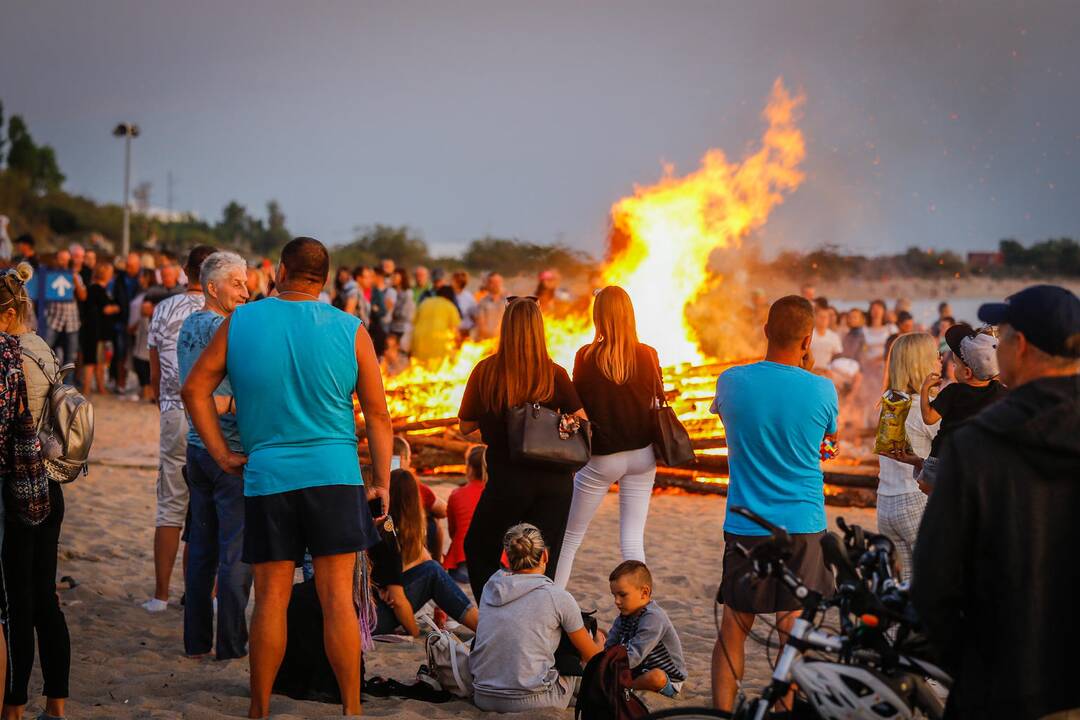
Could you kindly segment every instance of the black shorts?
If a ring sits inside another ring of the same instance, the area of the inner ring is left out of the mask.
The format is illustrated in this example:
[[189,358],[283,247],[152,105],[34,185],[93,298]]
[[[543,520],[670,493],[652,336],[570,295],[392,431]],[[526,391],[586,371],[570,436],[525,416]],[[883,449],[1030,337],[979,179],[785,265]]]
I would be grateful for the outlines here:
[[[757,614],[764,614],[797,610],[802,607],[800,602],[783,582],[775,578],[759,579],[753,572],[751,560],[738,551],[735,546],[737,542],[750,551],[754,546],[770,540],[769,536],[752,536],[738,535],[724,532],[723,576],[721,581],[720,594],[722,603],[736,611]],[[806,587],[827,596],[832,593],[835,585],[832,572],[825,564],[820,542],[825,532],[790,535],[793,545],[792,557],[785,564],[802,579]]]
[[252,564],[285,560],[301,562],[306,551],[315,557],[362,551],[378,542],[379,536],[371,516],[363,486],[343,485],[327,485],[268,495],[245,497],[245,515],[243,561]]
[[150,385],[150,365],[148,360],[143,360],[139,358],[133,357],[132,362],[134,370],[138,378],[141,387],[146,387]]

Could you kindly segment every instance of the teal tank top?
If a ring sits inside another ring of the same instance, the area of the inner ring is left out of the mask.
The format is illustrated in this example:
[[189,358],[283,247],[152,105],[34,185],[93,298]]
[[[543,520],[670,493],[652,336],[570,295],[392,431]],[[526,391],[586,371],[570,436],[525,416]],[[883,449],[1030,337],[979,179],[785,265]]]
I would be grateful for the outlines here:
[[240,440],[249,460],[244,471],[244,495],[261,496],[326,485],[362,485],[352,399],[358,375],[354,341],[361,321],[329,305],[313,301],[295,302],[271,298],[239,306],[231,317],[228,339],[227,373],[233,389]]

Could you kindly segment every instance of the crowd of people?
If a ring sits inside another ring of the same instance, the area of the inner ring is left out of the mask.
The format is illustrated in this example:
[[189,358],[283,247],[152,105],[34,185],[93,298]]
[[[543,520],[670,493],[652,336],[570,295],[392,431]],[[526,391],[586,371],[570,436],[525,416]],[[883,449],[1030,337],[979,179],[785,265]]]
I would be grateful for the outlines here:
[[[500,275],[489,274],[478,294],[469,293],[467,274],[400,268],[392,260],[331,275],[329,252],[313,238],[288,242],[271,280],[234,253],[197,246],[181,268],[168,264],[149,274],[140,255],[130,255],[120,276],[93,267],[70,308],[44,309],[44,340],[33,333],[27,271],[6,271],[0,279],[0,328],[59,374],[61,362],[82,357],[84,391],[119,354],[149,358],[148,394],[160,407],[160,463],[154,544],[155,590],[142,607],[156,613],[169,607],[172,569],[184,540],[184,654],[250,658],[250,717],[267,717],[281,667],[327,667],[345,714],[360,713],[363,653],[373,636],[450,630],[472,638],[468,662],[477,707],[500,712],[567,707],[580,689],[582,664],[615,648],[626,654],[634,689],[677,697],[689,675],[677,629],[659,604],[643,541],[656,470],[654,409],[664,400],[662,357],[638,339],[632,299],[619,286],[601,288],[591,303],[595,337],[578,352],[570,373],[548,355],[544,323],[557,309],[556,278],[542,274],[536,296],[506,297]],[[958,680],[948,701],[956,717],[1036,717],[1080,705],[1055,652],[1080,633],[1069,609],[1077,572],[1070,556],[1080,468],[1080,299],[1063,288],[1036,286],[979,311],[985,327],[956,324],[945,306],[931,334],[915,327],[909,312],[878,301],[840,316],[823,300],[791,295],[760,308],[767,348],[764,360],[722,372],[711,409],[724,423],[731,465],[719,599],[724,607],[710,673],[715,707],[731,710],[744,667],[744,644],[757,614],[774,614],[777,627],[789,629],[799,602],[775,581],[745,583],[749,560],[735,549],[766,541],[762,529],[730,510],[742,505],[788,530],[794,542],[790,564],[810,589],[828,594],[834,585],[819,544],[826,527],[821,465],[823,447],[838,440],[841,393],[899,392],[909,399],[906,448],[880,456],[878,529],[893,540],[932,642]],[[49,718],[63,717],[71,644],[53,586],[64,493],[52,482],[50,518],[29,529],[8,518],[3,553],[9,663],[4,720],[22,718],[37,633]],[[442,503],[411,469],[408,442],[394,436],[381,378],[408,361],[439,363],[465,338],[494,340],[494,350],[469,375],[459,412],[459,432],[475,442],[466,453],[467,482]],[[621,562],[608,577],[617,618],[607,633],[593,626],[567,589],[578,550],[605,493],[618,482]],[[508,425],[509,411],[523,405],[557,412],[560,432],[569,436],[589,422],[592,455],[581,469],[539,464],[524,457]],[[297,635],[299,596],[313,598],[322,644]],[[39,417],[49,383],[34,376],[39,364],[24,362],[31,415]],[[353,398],[361,408],[369,463],[359,461]],[[80,332],[79,301],[95,314],[87,336],[99,344],[92,355]],[[76,252],[62,251],[53,262],[73,269]],[[99,351],[105,335],[114,351],[108,360]],[[244,614],[253,593],[250,628]]]

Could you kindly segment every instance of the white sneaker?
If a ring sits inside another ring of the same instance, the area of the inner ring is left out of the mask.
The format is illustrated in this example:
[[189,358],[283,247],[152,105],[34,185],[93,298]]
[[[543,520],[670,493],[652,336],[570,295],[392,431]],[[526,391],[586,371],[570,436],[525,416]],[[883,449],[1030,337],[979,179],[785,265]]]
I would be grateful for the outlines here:
[[168,601],[163,601],[157,598],[152,598],[140,604],[142,608],[151,613],[159,613],[164,611],[168,608]]

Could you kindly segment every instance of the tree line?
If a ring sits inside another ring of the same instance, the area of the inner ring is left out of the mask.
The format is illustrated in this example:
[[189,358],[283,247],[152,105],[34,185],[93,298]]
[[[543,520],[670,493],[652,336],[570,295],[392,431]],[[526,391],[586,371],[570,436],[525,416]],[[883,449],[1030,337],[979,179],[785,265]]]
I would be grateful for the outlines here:
[[751,269],[761,272],[782,274],[798,281],[813,278],[828,280],[856,277],[869,278],[914,277],[931,279],[964,276],[1009,277],[1080,277],[1080,243],[1068,237],[1035,242],[1026,247],[1014,239],[1002,239],[994,253],[974,253],[965,258],[955,252],[911,247],[899,254],[870,256],[846,253],[835,246],[823,246],[808,252],[789,250],[781,252],[770,262],[757,257],[751,258]]

